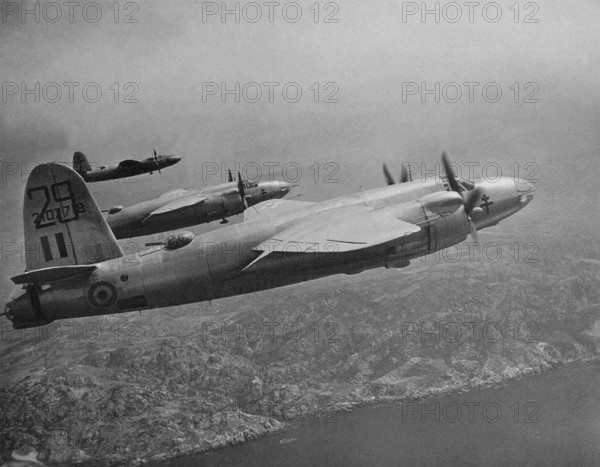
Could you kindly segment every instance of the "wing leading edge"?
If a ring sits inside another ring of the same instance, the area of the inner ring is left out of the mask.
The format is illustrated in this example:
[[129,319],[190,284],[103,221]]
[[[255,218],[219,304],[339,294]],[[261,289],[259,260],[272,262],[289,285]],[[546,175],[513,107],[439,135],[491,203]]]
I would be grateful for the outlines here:
[[289,228],[282,231],[256,246],[253,250],[261,252],[260,256],[247,266],[245,270],[272,252],[288,253],[341,253],[362,250],[400,239],[420,231],[420,227],[411,223],[398,219],[388,210],[377,210],[364,206],[352,206],[343,208],[322,212],[303,218]]
[[155,218],[159,216],[164,214],[171,213],[184,209],[199,205],[207,200],[209,198],[206,196],[201,194],[197,194],[192,196],[188,196],[180,199],[177,199],[151,212],[146,219],[142,222],[147,222],[151,218]]

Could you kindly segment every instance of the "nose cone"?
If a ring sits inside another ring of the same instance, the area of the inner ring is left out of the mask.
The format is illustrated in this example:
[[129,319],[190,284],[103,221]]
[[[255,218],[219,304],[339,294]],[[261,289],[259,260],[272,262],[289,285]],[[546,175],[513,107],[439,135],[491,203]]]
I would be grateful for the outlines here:
[[286,195],[290,192],[292,187],[289,183],[280,181],[278,182],[280,193],[280,197],[284,197]]
[[519,207],[522,208],[526,206],[533,198],[533,193],[535,190],[534,186],[531,183],[521,179],[515,179],[515,186],[517,191],[518,197]]

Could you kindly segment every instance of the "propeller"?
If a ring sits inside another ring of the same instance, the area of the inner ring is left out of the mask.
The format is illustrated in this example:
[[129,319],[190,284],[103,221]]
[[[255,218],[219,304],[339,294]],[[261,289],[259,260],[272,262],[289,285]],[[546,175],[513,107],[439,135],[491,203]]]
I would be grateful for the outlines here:
[[237,180],[238,184],[238,191],[245,209],[249,208],[248,207],[248,203],[245,194],[245,190],[244,183],[242,179],[241,173],[238,171],[238,176]]
[[[409,166],[408,170],[406,166],[403,162],[402,167],[400,181],[399,183],[403,183],[408,181],[412,181],[412,174]],[[384,162],[383,167],[384,176],[388,185],[392,185],[396,183],[388,168]]]
[[384,162],[383,166],[383,170],[385,179],[386,179],[387,185],[393,185],[396,183],[395,182],[386,164]]
[[160,175],[161,173],[160,167],[159,163],[157,153],[155,149],[153,149],[154,159],[157,169],[159,173]]
[[228,182],[233,182],[234,180],[231,170],[229,168],[228,173]]
[[479,244],[479,241],[476,228],[470,216],[481,196],[481,190],[477,186],[474,190],[466,191],[462,190],[457,180],[445,150],[442,154],[442,162],[444,169],[450,188],[462,197],[464,209],[467,216],[470,233],[475,243]]
[[407,169],[407,167],[403,162],[401,172],[401,180],[400,178],[401,183],[403,183],[409,181],[413,181],[412,176],[411,170],[410,169],[410,165]]

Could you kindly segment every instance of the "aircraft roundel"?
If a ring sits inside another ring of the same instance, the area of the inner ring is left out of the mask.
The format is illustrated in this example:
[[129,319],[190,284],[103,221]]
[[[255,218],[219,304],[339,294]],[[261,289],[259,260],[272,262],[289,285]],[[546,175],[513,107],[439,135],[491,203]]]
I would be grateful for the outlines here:
[[109,308],[115,304],[117,297],[117,290],[110,282],[102,281],[94,284],[89,288],[87,296],[90,304],[95,307],[102,308]]

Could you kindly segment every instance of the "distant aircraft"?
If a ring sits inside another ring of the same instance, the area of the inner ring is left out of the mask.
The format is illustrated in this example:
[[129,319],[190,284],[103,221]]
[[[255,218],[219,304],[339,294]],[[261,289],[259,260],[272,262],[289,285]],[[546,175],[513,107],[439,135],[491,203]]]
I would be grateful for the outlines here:
[[246,210],[244,222],[197,236],[187,232],[172,234],[165,242],[138,253],[125,256],[82,178],[65,165],[53,163],[38,166],[31,172],[25,189],[24,224],[26,272],[11,278],[18,286],[7,305],[4,313],[16,328],[40,326],[55,320],[109,314],[211,300],[273,288],[335,274],[354,274],[376,267],[399,268],[408,266],[411,260],[464,241],[469,234],[476,238],[477,230],[494,225],[525,207],[533,198],[533,185],[523,180],[503,177],[496,181],[469,182],[457,179],[443,153],[446,179],[401,183],[316,203],[278,199],[260,203]]
[[238,172],[237,182],[233,182],[233,177],[230,170],[228,183],[224,183],[198,190],[190,189],[178,189],[162,195],[158,198],[126,207],[116,206],[107,211],[106,218],[109,226],[117,239],[133,237],[161,232],[219,220],[223,223],[227,223],[227,217],[242,213],[245,209],[262,201],[281,198],[290,192],[291,185],[285,182],[277,181],[255,182],[244,180]]
[[[411,172],[410,167],[405,166],[405,164],[402,164],[401,176],[399,183],[403,183],[409,181],[413,181]],[[384,162],[383,167],[384,176],[388,185],[392,185],[396,183],[388,168]]]
[[152,174],[155,170],[160,173],[160,169],[171,166],[177,163],[181,160],[181,156],[171,155],[157,155],[156,150],[153,150],[153,156],[140,161],[130,159],[122,160],[116,165],[107,167],[103,166],[93,169],[88,162],[86,156],[80,152],[75,152],[73,158],[73,168],[87,182],[96,182],[124,178],[146,173]]

